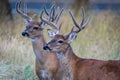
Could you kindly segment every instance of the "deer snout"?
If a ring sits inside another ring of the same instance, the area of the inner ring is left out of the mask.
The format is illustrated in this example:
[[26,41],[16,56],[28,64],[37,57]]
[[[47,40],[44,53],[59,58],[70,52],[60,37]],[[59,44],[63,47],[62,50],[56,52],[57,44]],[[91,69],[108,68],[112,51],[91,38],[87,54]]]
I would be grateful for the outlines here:
[[24,31],[23,33],[22,31],[22,36],[27,36],[28,38],[29,34],[28,33]]
[[44,50],[51,50],[47,44],[46,43],[43,47]]

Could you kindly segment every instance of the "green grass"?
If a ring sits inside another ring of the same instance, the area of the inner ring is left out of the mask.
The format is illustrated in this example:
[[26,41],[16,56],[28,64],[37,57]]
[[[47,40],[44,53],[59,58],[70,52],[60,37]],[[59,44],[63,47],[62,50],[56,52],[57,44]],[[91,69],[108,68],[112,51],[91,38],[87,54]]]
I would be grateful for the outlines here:
[[[29,39],[21,36],[21,32],[25,29],[24,24],[20,16],[16,15],[14,17],[14,23],[9,22],[5,23],[4,22],[0,23],[0,80],[37,80],[37,79],[34,72],[34,59],[35,57],[33,52],[31,43]],[[78,35],[77,39],[71,44],[75,53],[79,56],[84,58],[88,58],[104,60],[116,60],[120,59],[120,21],[120,16],[119,16],[115,14],[110,11],[106,11],[98,14],[94,14],[90,23],[87,28],[80,32]],[[64,21],[61,32],[65,34],[68,33],[70,31],[73,25],[71,18],[67,15],[66,14],[62,16]],[[77,16],[77,21],[79,22],[81,18],[81,17],[80,13],[78,17]],[[45,35],[48,41],[46,30],[44,31]]]

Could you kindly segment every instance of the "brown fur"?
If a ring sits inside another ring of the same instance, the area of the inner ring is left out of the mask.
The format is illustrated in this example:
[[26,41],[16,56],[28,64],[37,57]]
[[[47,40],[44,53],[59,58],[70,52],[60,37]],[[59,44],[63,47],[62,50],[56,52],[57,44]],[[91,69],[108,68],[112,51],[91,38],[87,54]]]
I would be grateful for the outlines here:
[[[66,73],[66,75],[69,75],[70,80],[120,80],[120,60],[113,60],[105,61],[101,60],[89,59],[79,58],[81,57],[76,56],[71,47],[67,42],[67,38],[65,36],[61,35],[55,35],[55,37],[47,44],[49,48],[50,48],[52,52],[57,52],[55,53],[63,55],[61,59],[60,60],[60,61],[62,64]],[[58,43],[59,40],[61,40],[64,42],[62,43]]]

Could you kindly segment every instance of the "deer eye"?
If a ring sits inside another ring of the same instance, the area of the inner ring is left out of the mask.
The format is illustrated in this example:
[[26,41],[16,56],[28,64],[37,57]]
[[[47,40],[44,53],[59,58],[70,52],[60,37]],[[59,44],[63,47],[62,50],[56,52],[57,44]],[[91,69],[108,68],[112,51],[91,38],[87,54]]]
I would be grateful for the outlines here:
[[38,30],[39,28],[38,27],[34,27],[33,29]]
[[58,43],[63,43],[63,41],[61,40],[59,40]]

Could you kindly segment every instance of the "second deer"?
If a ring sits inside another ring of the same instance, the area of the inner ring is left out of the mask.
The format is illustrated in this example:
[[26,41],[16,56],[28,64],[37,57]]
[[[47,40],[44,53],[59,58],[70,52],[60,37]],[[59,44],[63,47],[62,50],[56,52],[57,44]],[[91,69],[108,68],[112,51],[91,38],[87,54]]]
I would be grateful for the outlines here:
[[[85,21],[85,13],[83,7],[82,10],[82,21],[79,25],[76,21],[71,11],[69,11],[70,15],[71,16],[73,21],[75,25],[78,29],[76,30],[72,29],[70,33],[66,35],[57,34],[51,30],[48,30],[49,35],[52,39],[51,41],[46,44],[43,48],[48,51],[53,52],[57,54],[59,59],[62,64],[67,76],[69,77],[69,80],[120,80],[120,60],[111,60],[107,61],[91,59],[79,58],[81,57],[76,56],[71,47],[70,44],[77,36],[78,33],[85,28],[90,20],[90,17],[88,18],[86,22]],[[45,21],[43,17],[43,21],[44,21],[50,25],[51,26],[53,26],[51,22],[49,21]],[[59,27],[55,25],[54,25],[54,27]]]

